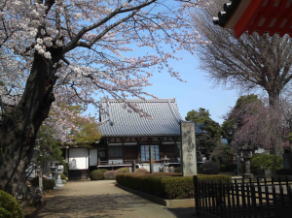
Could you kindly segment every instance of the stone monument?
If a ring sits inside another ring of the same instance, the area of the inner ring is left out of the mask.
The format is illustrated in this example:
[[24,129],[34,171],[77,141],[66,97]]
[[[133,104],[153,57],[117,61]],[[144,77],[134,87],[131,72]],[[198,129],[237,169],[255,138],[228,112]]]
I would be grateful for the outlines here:
[[197,163],[196,152],[195,131],[195,125],[193,122],[183,121],[181,123],[181,137],[182,141],[181,146],[181,164],[182,168],[183,176],[190,176],[197,175]]

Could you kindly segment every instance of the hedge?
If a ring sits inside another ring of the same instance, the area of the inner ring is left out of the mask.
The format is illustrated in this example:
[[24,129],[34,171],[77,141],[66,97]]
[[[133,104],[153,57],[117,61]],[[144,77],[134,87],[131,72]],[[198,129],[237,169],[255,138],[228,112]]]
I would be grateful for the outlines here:
[[108,170],[104,169],[95,169],[97,170],[93,170],[90,172],[90,176],[91,180],[103,180],[104,178],[104,173]]
[[231,180],[231,176],[225,175],[210,175],[200,174],[197,176],[193,176],[196,177],[197,177],[199,181],[217,182],[230,182]]
[[11,195],[1,190],[0,191],[0,218],[22,218],[23,216],[23,214],[20,206],[17,200]]
[[218,174],[220,170],[220,166],[216,162],[210,161],[208,161],[198,166],[198,169],[199,173],[206,174]]
[[279,175],[292,175],[292,169],[280,169],[276,171],[276,174]]
[[[171,176],[159,175],[145,175],[125,174],[123,175],[119,175],[116,177],[117,183],[123,186],[161,197],[167,199],[173,199],[192,198],[194,194],[194,190],[193,177]],[[229,179],[231,178],[227,176],[217,175],[211,176],[199,176],[199,178],[206,179],[217,180],[215,181]]]
[[275,171],[276,170],[281,169],[281,168],[283,164],[283,158],[279,156],[272,154],[255,154],[251,159],[251,167],[261,169],[263,170],[268,169]]

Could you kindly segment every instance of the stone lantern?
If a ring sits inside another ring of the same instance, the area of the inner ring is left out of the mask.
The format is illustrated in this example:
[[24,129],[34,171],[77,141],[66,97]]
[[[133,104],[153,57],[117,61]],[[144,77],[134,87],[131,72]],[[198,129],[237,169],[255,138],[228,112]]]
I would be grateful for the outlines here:
[[57,168],[55,170],[56,174],[56,178],[55,183],[56,183],[55,188],[60,188],[64,186],[62,179],[61,180],[61,175],[64,171],[64,166],[62,165],[57,165]]
[[253,149],[252,149],[247,146],[243,146],[243,147],[239,149],[240,155],[240,160],[244,163],[245,167],[244,165],[245,170],[244,172],[244,176],[248,177],[252,177],[251,168],[251,161]]

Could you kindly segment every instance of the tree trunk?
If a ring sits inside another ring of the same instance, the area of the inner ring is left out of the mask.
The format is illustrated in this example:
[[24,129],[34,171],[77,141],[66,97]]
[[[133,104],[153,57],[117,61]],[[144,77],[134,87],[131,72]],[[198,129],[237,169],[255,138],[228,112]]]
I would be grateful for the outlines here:
[[278,91],[275,89],[269,92],[268,93],[269,97],[270,113],[271,124],[273,124],[274,125],[270,127],[273,128],[272,135],[272,146],[270,152],[272,154],[276,154],[280,155],[282,152],[281,144],[282,140],[281,135],[279,132],[281,130],[279,130],[281,118],[280,111],[280,91]]
[[280,92],[274,90],[272,91],[269,92],[268,90],[269,101],[269,104],[272,109],[278,109],[280,102]]
[[25,179],[25,172],[30,163],[34,153],[34,148],[36,136],[40,126],[44,120],[48,115],[51,105],[54,100],[53,92],[53,87],[57,79],[55,75],[56,70],[53,66],[54,61],[46,59],[38,54],[35,54],[32,66],[23,95],[18,104],[9,111],[4,112],[0,125],[0,139],[1,137],[0,147],[1,151],[0,155],[0,188],[14,195],[23,195],[25,191],[24,189]]

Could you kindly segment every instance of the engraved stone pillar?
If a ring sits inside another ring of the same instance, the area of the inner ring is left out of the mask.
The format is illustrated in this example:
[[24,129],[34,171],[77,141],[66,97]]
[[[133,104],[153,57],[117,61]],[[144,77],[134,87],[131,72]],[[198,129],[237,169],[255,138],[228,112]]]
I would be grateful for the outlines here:
[[183,176],[190,176],[197,175],[197,163],[196,152],[195,131],[195,124],[192,122],[182,121],[181,124],[181,137],[182,141],[181,146],[181,164],[182,168]]

